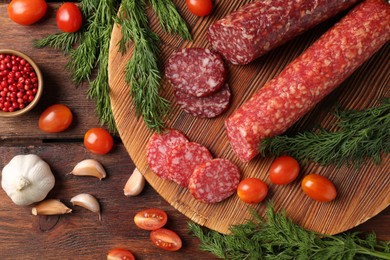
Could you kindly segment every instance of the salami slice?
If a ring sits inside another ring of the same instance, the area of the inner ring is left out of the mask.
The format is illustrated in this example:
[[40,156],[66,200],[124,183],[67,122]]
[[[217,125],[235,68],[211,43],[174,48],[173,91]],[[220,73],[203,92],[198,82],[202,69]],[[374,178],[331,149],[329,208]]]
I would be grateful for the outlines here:
[[174,147],[182,143],[188,142],[188,140],[179,130],[170,129],[161,134],[155,133],[150,137],[147,147],[147,158],[148,164],[152,171],[162,178],[167,179],[168,172],[167,167],[167,162],[166,157],[168,152]]
[[189,179],[193,172],[195,167],[199,164],[212,160],[213,158],[208,149],[200,144],[193,142],[187,142],[179,145],[170,150],[167,155],[168,174],[167,178],[171,180],[184,187],[188,187]]
[[178,91],[197,97],[203,97],[215,92],[222,87],[226,79],[227,73],[225,65],[220,55],[204,48],[184,48],[172,54],[168,61],[165,69],[165,73],[167,78],[176,91]]
[[340,21],[314,43],[307,50],[284,69],[277,77],[273,79],[252,96],[250,100],[245,103],[226,120],[225,124],[229,140],[234,151],[242,161],[249,161],[258,154],[258,148],[263,138],[278,135],[285,131],[322,99],[338,86],[356,70],[361,64],[367,60],[390,39],[390,5],[382,0],[366,0],[351,11]]
[[191,194],[198,200],[205,203],[217,203],[231,196],[237,189],[240,179],[240,171],[236,165],[227,159],[215,159],[199,165],[195,168],[193,173],[190,178],[188,187]]
[[231,93],[228,84],[225,84],[218,92],[214,93],[209,96],[205,97],[197,97],[191,96],[179,91],[175,91],[175,95],[177,103],[184,111],[194,116],[204,118],[212,118],[217,116],[221,114],[226,111],[229,106],[231,97]]
[[234,64],[246,64],[250,62],[276,47],[286,42],[296,36],[355,4],[359,0],[319,0],[315,1],[309,0],[278,0],[266,1],[262,0],[253,2],[243,6],[239,9],[214,23],[209,27],[208,36],[210,42],[214,50],[224,56],[224,58]]

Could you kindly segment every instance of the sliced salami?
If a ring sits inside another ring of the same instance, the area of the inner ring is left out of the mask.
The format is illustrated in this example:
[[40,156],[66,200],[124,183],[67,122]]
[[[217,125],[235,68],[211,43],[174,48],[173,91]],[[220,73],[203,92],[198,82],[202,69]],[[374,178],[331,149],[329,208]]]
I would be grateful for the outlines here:
[[259,153],[259,145],[264,138],[281,134],[285,131],[346,79],[364,62],[370,58],[375,52],[390,40],[390,5],[382,0],[366,0],[349,12],[341,21],[336,24],[314,43],[307,50],[291,63],[275,78],[270,81],[256,92],[252,97],[227,119],[225,123],[227,134],[233,149],[242,161],[249,161]]
[[225,65],[220,55],[204,48],[184,48],[172,54],[168,61],[165,69],[165,73],[167,78],[176,91],[179,91],[191,96],[200,97],[207,96],[215,92],[222,87],[226,80],[227,72]]
[[198,200],[205,203],[217,203],[231,196],[237,189],[240,179],[240,171],[236,165],[227,159],[214,159],[195,167],[194,171],[189,180],[189,192]]
[[217,116],[221,114],[226,111],[229,106],[231,98],[231,92],[227,83],[221,89],[214,93],[206,97],[197,97],[191,96],[180,91],[175,91],[175,95],[177,103],[184,111],[194,116],[204,118],[212,118]]
[[167,154],[172,148],[182,143],[188,142],[188,140],[179,130],[170,129],[161,134],[155,133],[150,137],[147,147],[147,158],[148,164],[152,171],[162,178],[167,179],[168,172],[167,167],[167,159],[166,161]]
[[167,155],[167,159],[168,179],[173,181],[182,186],[187,188],[188,186],[189,179],[197,165],[209,161],[213,159],[211,154],[207,148],[197,143],[193,142],[187,142],[179,145],[170,150]]
[[319,0],[315,1],[311,0],[279,0],[265,1],[255,1],[245,5],[236,11],[217,21],[209,27],[208,36],[210,42],[214,50],[224,56],[224,58],[234,64],[246,64],[250,62],[276,47],[286,42],[296,36],[355,4],[359,0]]

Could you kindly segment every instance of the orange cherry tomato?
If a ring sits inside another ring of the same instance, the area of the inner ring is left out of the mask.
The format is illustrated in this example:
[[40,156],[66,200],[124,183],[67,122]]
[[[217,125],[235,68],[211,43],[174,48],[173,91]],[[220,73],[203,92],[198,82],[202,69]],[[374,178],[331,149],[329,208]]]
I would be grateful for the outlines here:
[[65,130],[71,125],[73,118],[73,116],[71,110],[66,106],[62,104],[55,104],[45,109],[42,113],[39,118],[38,125],[41,130],[46,132],[53,133],[60,132]]
[[186,0],[186,3],[187,7],[190,11],[192,13],[197,16],[201,16],[200,17],[209,15],[212,9],[212,0]]
[[111,250],[110,250],[107,256],[107,260],[135,260],[135,258],[133,254],[128,250],[120,248],[115,248]]
[[93,153],[98,154],[105,154],[109,152],[112,149],[113,145],[113,138],[110,133],[106,130],[102,128],[90,128],[92,129],[88,130],[84,136],[84,144],[87,149]]
[[45,14],[47,9],[47,3],[43,0],[12,0],[8,7],[8,14],[11,20],[19,24],[24,25],[30,25],[36,22],[42,18]]
[[81,28],[82,24],[82,14],[80,10],[76,4],[69,2],[65,2],[67,3],[62,4],[58,10],[56,16],[56,22],[59,29],[65,32],[71,33],[77,31]]
[[153,243],[157,246],[165,250],[170,251],[175,251],[179,250],[182,246],[182,241],[180,237],[173,231],[168,229],[162,228],[155,230],[150,233],[150,237]]
[[300,171],[300,167],[297,161],[293,158],[289,156],[282,156],[280,157],[275,159],[273,163],[272,163],[269,171],[269,175],[271,182],[275,184],[282,185],[290,183],[296,179]]
[[154,230],[158,229],[162,227],[166,224],[168,218],[166,213],[162,210],[154,208],[143,210],[142,210],[135,215],[134,220],[135,224],[140,228],[146,230]]
[[310,174],[306,176],[305,176],[303,180],[302,181],[301,186],[304,192],[311,198],[317,201],[324,202],[328,202],[333,200],[336,198],[337,194],[336,188],[332,182],[327,178],[323,176],[316,174]]
[[237,190],[237,194],[240,199],[246,203],[251,204],[259,203],[260,202],[264,200],[267,195],[268,191],[268,187],[267,186],[264,182],[257,178],[249,178],[242,180],[239,184]]

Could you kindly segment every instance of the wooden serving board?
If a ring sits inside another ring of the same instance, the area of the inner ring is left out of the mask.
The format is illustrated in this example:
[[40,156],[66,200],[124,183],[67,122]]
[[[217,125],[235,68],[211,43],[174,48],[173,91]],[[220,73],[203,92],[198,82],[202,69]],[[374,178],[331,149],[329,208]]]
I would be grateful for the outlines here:
[[[256,158],[248,163],[241,163],[233,152],[228,142],[224,127],[224,121],[257,90],[276,75],[290,62],[339,19],[342,14],[318,26],[246,66],[236,66],[229,64],[229,76],[228,81],[232,89],[233,99],[229,110],[215,119],[202,119],[191,116],[180,110],[175,103],[172,89],[165,78],[162,79],[161,94],[172,102],[172,110],[166,126],[182,131],[192,141],[205,145],[215,157],[231,159],[242,170],[242,177],[257,177],[265,181],[269,186],[268,199],[272,200],[276,209],[285,209],[288,216],[296,223],[308,229],[323,233],[334,234],[347,230],[367,220],[388,206],[390,201],[390,157],[385,155],[380,166],[367,162],[360,169],[345,166],[338,168],[332,166],[323,167],[313,163],[303,167],[297,180],[291,184],[283,186],[271,185],[267,172],[274,158]],[[129,92],[130,87],[124,81],[124,67],[132,55],[131,48],[124,56],[119,52],[117,43],[121,37],[120,28],[115,27],[112,34],[108,67],[112,106],[119,133],[127,150],[135,164],[158,193],[174,207],[192,220],[211,229],[227,234],[230,225],[242,223],[250,217],[248,205],[239,200],[236,194],[219,204],[203,204],[192,198],[188,190],[168,181],[160,180],[148,167],[146,157],[146,145],[152,132],[147,129],[142,119],[137,119]],[[390,95],[389,83],[390,79],[390,45],[387,44],[337,89],[292,127],[289,132],[310,129],[318,125],[332,130],[336,121],[331,112],[336,103],[347,109],[359,109],[376,105],[379,98]],[[207,29],[213,22],[250,1],[246,0],[228,1],[215,1],[214,11],[209,17],[199,18],[194,16],[186,9],[185,1],[175,1],[179,9],[192,29],[193,42],[184,41],[163,31],[154,15],[150,10],[151,28],[160,35],[162,41],[160,58],[162,68],[172,52],[184,47],[210,47],[207,38]],[[305,174],[316,173],[326,176],[333,181],[338,190],[338,197],[333,202],[327,203],[316,202],[307,197],[300,189],[300,181]],[[265,211],[266,203],[253,206],[261,214]]]

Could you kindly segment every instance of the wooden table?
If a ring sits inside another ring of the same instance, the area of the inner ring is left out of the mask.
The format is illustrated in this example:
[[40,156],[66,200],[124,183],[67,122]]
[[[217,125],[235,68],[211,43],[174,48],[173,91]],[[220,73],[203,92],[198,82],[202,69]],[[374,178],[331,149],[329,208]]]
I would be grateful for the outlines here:
[[[102,211],[102,221],[98,221],[97,216],[81,207],[72,207],[74,213],[62,216],[40,217],[31,215],[31,206],[22,207],[14,205],[2,189],[0,193],[0,259],[105,259],[106,254],[111,248],[120,247],[130,249],[138,259],[214,259],[213,255],[198,250],[199,241],[188,233],[187,226],[188,219],[168,204],[148,184],[138,197],[124,197],[122,188],[135,167],[121,142],[120,137],[116,135],[114,149],[108,155],[94,155],[83,147],[83,135],[90,128],[99,126],[97,117],[94,111],[94,102],[86,98],[87,85],[76,88],[72,82],[71,77],[65,68],[66,58],[61,52],[47,48],[43,49],[35,49],[32,45],[33,40],[58,31],[55,24],[55,8],[60,4],[50,3],[46,18],[32,26],[19,26],[8,19],[6,10],[8,1],[0,1],[0,48],[10,48],[24,52],[36,61],[44,74],[44,94],[37,107],[26,115],[15,118],[0,118],[0,168],[4,167],[15,155],[32,153],[38,155],[50,165],[56,179],[56,185],[47,197],[59,199],[70,207],[70,198],[80,193],[90,193],[100,200]],[[153,207],[165,210],[170,218],[166,227],[176,231],[183,239],[183,248],[177,252],[167,252],[156,247],[150,242],[149,232],[138,229],[133,222],[134,214],[140,210]],[[61,103],[70,107],[74,116],[74,120],[70,128],[63,133],[49,134],[40,131],[37,124],[40,113],[47,107],[56,103]],[[109,177],[101,181],[94,178],[66,175],[80,160],[93,158],[102,162]],[[379,239],[390,240],[390,207],[356,228],[353,231],[375,231]]]

